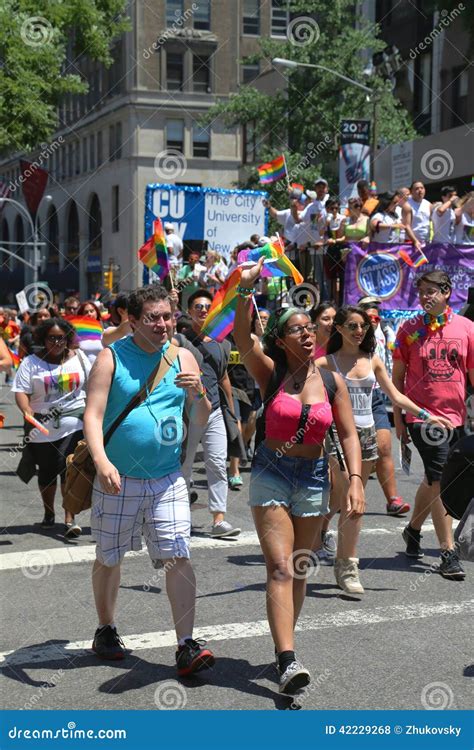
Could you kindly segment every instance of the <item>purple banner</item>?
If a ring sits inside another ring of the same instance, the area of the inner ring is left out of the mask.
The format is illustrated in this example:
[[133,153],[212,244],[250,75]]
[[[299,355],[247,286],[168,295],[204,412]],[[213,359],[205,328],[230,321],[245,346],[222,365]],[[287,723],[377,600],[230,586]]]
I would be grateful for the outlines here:
[[453,289],[450,304],[455,309],[459,309],[466,303],[469,287],[474,285],[474,246],[446,244],[428,244],[422,249],[429,262],[414,269],[398,256],[398,251],[403,248],[408,254],[415,253],[410,245],[394,245],[379,243],[372,243],[364,248],[351,242],[351,250],[346,261],[344,303],[355,304],[362,296],[373,295],[384,301],[384,309],[419,310],[418,294],[414,282],[417,277],[431,270],[444,270],[453,281]]

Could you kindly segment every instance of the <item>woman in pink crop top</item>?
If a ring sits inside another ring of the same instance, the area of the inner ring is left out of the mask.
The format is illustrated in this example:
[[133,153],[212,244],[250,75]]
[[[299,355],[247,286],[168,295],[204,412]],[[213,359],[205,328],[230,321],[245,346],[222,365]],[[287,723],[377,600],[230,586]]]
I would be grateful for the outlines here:
[[[249,502],[265,559],[267,572],[267,612],[278,661],[280,692],[291,696],[310,682],[310,674],[297,660],[294,651],[294,628],[304,601],[310,552],[320,537],[322,520],[328,509],[329,483],[327,458],[324,451],[325,435],[333,417],[336,424],[347,456],[351,477],[346,503],[351,514],[364,513],[365,503],[361,475],[361,455],[348,392],[340,375],[329,376],[327,391],[320,373],[314,362],[315,331],[309,315],[305,311],[295,308],[281,308],[270,316],[264,338],[264,349],[251,338],[252,290],[262,268],[263,258],[253,268],[243,270],[235,319],[234,340],[245,365],[258,384],[267,404],[266,411],[265,439],[258,445],[252,467]],[[335,395],[332,408],[328,390]]]

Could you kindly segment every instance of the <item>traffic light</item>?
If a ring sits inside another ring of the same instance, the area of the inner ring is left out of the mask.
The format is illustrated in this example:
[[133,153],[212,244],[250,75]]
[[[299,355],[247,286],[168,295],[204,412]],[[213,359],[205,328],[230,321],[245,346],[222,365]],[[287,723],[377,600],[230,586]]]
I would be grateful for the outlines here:
[[110,291],[114,290],[113,289],[113,271],[111,270],[107,270],[103,272],[104,280],[104,288]]

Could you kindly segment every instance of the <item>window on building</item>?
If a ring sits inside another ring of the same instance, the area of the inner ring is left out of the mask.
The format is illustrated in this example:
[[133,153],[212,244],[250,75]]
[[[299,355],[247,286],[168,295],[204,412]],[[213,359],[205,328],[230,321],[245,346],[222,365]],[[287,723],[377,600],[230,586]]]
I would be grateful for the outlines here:
[[100,166],[103,162],[103,138],[102,131],[97,132],[97,165]]
[[167,52],[167,90],[177,90],[181,91],[183,89],[184,57],[183,53]]
[[469,72],[468,68],[455,68],[452,72],[452,83],[451,90],[452,94],[451,109],[451,127],[456,127],[465,124],[468,120],[468,82]]
[[427,136],[431,130],[431,90],[432,54],[429,52],[420,56],[416,61],[418,66],[415,84],[414,109],[415,111],[415,124],[418,131]]
[[254,163],[257,159],[257,141],[255,123],[250,122],[243,125],[243,163],[249,164]]
[[167,149],[177,150],[184,154],[184,121],[177,119],[168,119],[166,125],[166,141]]
[[286,37],[289,20],[288,0],[272,0],[271,5],[271,36]]
[[210,56],[194,54],[193,59],[193,89],[195,92],[210,93],[211,89],[210,80]]
[[243,34],[259,36],[260,32],[260,0],[244,0],[243,13]]
[[167,26],[170,26],[183,16],[184,11],[183,4],[184,6],[183,0],[166,0],[166,20]]
[[111,125],[110,127],[109,125],[109,160],[112,161],[115,159],[115,125]]
[[62,146],[60,153],[60,181],[65,180],[66,176],[66,146]]
[[122,125],[120,122],[115,125],[115,159],[122,159]]
[[193,128],[193,157],[200,157],[209,158],[210,154],[210,136],[209,131],[196,125]]
[[193,15],[193,28],[201,30],[210,30],[211,25],[210,20],[210,0],[199,0],[198,6]]
[[74,162],[75,160],[74,169],[74,173],[76,176],[80,174],[81,168],[81,144],[80,140],[77,140],[74,145],[74,156],[75,154]]
[[96,161],[95,138],[95,134],[89,136],[89,166],[92,171],[96,168]]
[[119,186],[115,184],[112,188],[112,232],[119,232]]
[[67,174],[68,178],[72,178],[74,169],[74,146],[72,143],[68,144],[67,167]]
[[260,73],[260,66],[257,62],[257,64],[245,64],[241,66],[241,78],[243,84],[248,84],[257,78]]
[[87,138],[83,138],[82,141],[82,169],[85,174],[88,170],[88,155],[87,142]]

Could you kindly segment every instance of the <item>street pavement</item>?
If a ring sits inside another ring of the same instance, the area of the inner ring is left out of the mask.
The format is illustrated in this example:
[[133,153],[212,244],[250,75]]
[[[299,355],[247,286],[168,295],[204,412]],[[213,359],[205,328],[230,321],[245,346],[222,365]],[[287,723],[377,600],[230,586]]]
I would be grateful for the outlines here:
[[[203,461],[196,461],[195,479],[200,497],[192,509],[193,528],[192,555],[198,591],[195,637],[205,637],[216,655],[216,667],[191,679],[177,681],[174,663],[175,640],[162,572],[153,569],[145,552],[128,554],[123,567],[116,624],[130,653],[124,661],[102,663],[90,649],[96,622],[90,579],[94,552],[88,512],[80,516],[84,534],[79,540],[65,541],[61,524],[49,532],[39,528],[43,510],[35,479],[27,486],[15,476],[21,431],[19,415],[7,386],[0,389],[0,411],[6,415],[5,427],[0,432],[1,547],[0,570],[2,605],[2,695],[4,708],[45,709],[278,709],[407,709],[440,708],[464,709],[471,706],[473,667],[469,652],[472,639],[473,565],[465,564],[468,576],[464,582],[447,581],[431,569],[437,561],[436,539],[430,523],[424,533],[425,558],[414,563],[406,560],[401,534],[405,520],[386,516],[384,499],[377,481],[368,481],[368,506],[360,547],[361,578],[367,593],[358,599],[349,599],[335,585],[333,568],[320,566],[308,579],[308,593],[296,637],[296,654],[313,675],[312,685],[296,703],[278,694],[272,641],[267,627],[265,605],[265,568],[247,504],[249,469],[243,469],[244,487],[240,492],[229,492],[228,519],[243,530],[237,540],[211,540]],[[422,475],[420,459],[415,454],[410,478],[397,469],[400,494],[411,503]],[[61,519],[60,503],[57,499],[56,517]]]

